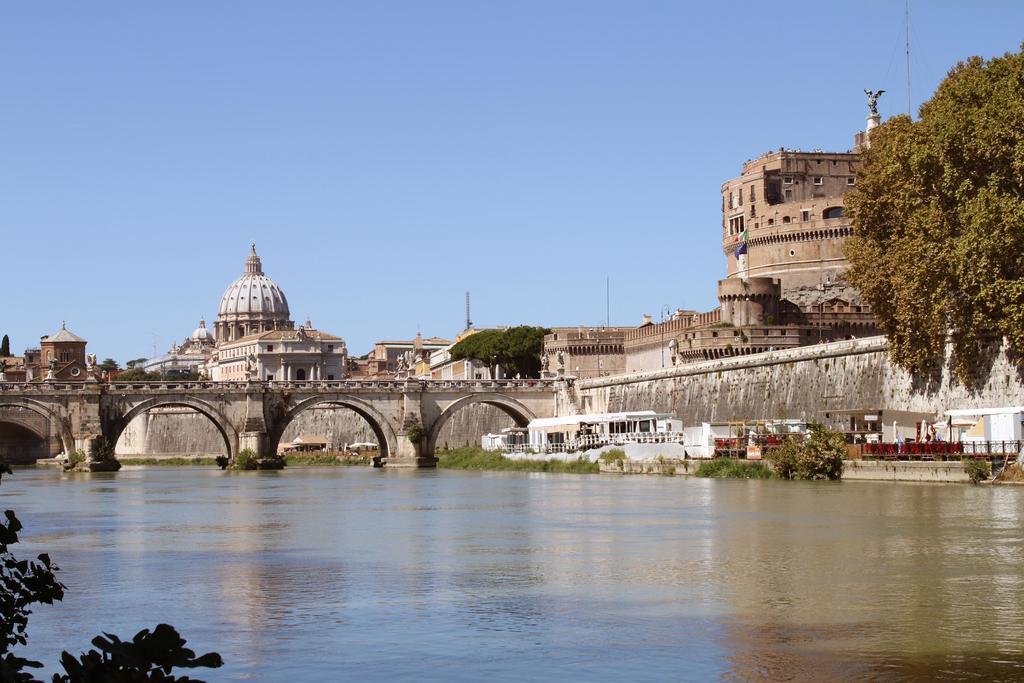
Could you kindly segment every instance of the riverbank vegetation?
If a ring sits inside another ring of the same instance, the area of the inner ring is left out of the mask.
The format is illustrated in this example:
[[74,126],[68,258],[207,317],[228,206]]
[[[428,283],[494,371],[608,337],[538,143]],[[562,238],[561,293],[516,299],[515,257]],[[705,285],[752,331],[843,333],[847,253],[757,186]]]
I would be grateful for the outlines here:
[[966,458],[964,461],[964,469],[972,484],[978,484],[988,479],[991,473],[991,464],[987,461],[975,458]]
[[292,453],[285,455],[286,466],[326,466],[330,467],[347,466],[367,466],[371,464],[371,457],[367,455],[333,452],[307,452],[303,453]]
[[764,461],[755,461],[718,458],[702,462],[694,474],[699,477],[760,479],[775,478],[790,480],[836,480],[841,478],[846,451],[844,435],[819,423],[810,423],[808,435],[802,439],[790,436],[780,446],[767,450]]
[[1012,360],[1024,368],[1024,240],[1020,239],[1024,218],[1024,128],[1021,124],[1024,105],[1024,53],[1018,52],[987,60],[975,56],[953,67],[930,100],[921,106],[917,122],[905,115],[893,116],[871,133],[871,147],[863,150],[855,189],[845,195],[845,206],[855,229],[844,248],[851,265],[847,278],[860,290],[888,338],[890,356],[896,365],[935,378],[946,361],[947,338],[952,345],[951,365],[958,379],[968,386],[986,382],[993,349],[1006,338]]
[[807,438],[800,439],[790,436],[778,447],[767,451],[766,458],[779,478],[786,479],[815,480],[836,480],[841,478],[846,450],[845,439],[843,434],[818,423],[810,423]]
[[[53,683],[76,683],[88,681],[160,681],[168,683],[179,681],[204,682],[187,676],[179,677],[172,674],[173,668],[220,667],[224,663],[218,653],[208,653],[197,657],[193,651],[185,647],[186,642],[172,626],[160,623],[154,630],[144,629],[127,642],[107,632],[92,639],[93,649],[76,657],[67,651],[62,652],[60,663],[66,673],[53,675]],[[32,605],[56,603],[63,599],[65,586],[57,580],[58,567],[47,554],[40,554],[36,561],[18,560],[9,548],[19,542],[18,533],[23,527],[12,510],[5,510],[5,522],[0,522],[0,660],[0,681],[37,682],[30,670],[42,668],[42,663],[17,656],[10,649],[27,644],[27,627]],[[0,478],[12,472],[6,465],[0,464]]]
[[183,456],[181,457],[124,457],[118,458],[122,465],[127,466],[167,466],[174,467],[197,466],[217,466],[216,457],[198,456]]
[[570,461],[534,459],[516,459],[508,458],[498,452],[487,451],[479,447],[469,446],[455,449],[438,451],[438,468],[473,470],[547,472],[556,473],[599,473],[598,465],[580,458]]
[[713,478],[769,479],[775,476],[773,472],[765,463],[758,461],[738,460],[726,458],[716,458],[701,463],[693,475],[698,477]]

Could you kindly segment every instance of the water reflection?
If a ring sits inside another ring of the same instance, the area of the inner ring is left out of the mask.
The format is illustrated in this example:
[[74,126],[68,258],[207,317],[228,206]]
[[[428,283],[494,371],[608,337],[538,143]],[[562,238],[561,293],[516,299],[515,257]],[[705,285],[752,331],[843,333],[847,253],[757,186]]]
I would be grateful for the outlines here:
[[21,470],[2,487],[26,525],[24,555],[48,549],[58,561],[69,593],[64,605],[40,608],[31,620],[29,655],[53,663],[61,648],[82,649],[100,629],[127,635],[162,620],[175,623],[198,650],[218,649],[227,661],[217,680],[326,679],[343,670],[351,677],[444,680],[551,678],[598,680],[732,679],[815,680],[842,678],[964,677],[1019,679],[1024,658],[1022,489],[855,482],[833,484],[520,474],[309,469],[233,474],[199,468],[135,470],[109,475],[64,476],[47,470]]

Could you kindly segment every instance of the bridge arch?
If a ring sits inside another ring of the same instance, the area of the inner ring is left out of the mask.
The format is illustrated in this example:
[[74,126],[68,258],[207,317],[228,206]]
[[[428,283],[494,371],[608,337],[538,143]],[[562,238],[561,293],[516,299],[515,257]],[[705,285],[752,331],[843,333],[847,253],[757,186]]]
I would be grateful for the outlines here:
[[207,417],[214,425],[224,440],[227,457],[234,458],[238,451],[238,434],[227,418],[216,408],[207,402],[188,396],[158,396],[143,400],[135,404],[126,412],[112,421],[104,436],[112,446],[116,445],[122,433],[135,418],[154,408],[163,407],[187,407]]
[[521,402],[510,397],[496,393],[480,393],[464,396],[454,401],[445,408],[431,426],[428,432],[426,447],[426,455],[434,455],[436,448],[436,443],[446,423],[461,409],[474,404],[482,404],[494,406],[506,413],[520,427],[526,427],[529,422],[537,416]]
[[[0,407],[16,407],[26,409],[41,415],[50,422],[52,433],[58,436],[61,443],[63,452],[69,454],[75,450],[75,440],[70,428],[70,421],[64,419],[60,413],[51,406],[42,402],[31,399],[18,397],[8,397],[0,396]],[[15,422],[23,428],[27,426]],[[30,430],[35,434],[35,430]],[[39,435],[41,439],[43,435]]]
[[280,440],[288,426],[297,415],[308,409],[321,405],[333,405],[345,407],[360,415],[368,424],[378,440],[381,458],[397,452],[398,445],[396,433],[393,425],[381,412],[368,402],[346,394],[325,394],[303,399],[287,410],[284,415],[268,428],[267,452],[273,454],[277,453]]

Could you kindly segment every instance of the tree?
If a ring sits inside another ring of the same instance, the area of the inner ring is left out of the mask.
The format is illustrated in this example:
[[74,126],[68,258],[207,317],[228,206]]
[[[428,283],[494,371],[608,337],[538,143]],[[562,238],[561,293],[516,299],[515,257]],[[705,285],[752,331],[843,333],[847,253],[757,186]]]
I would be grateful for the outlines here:
[[847,194],[845,203],[856,233],[846,244],[850,281],[861,290],[888,337],[893,362],[912,372],[933,371],[944,363],[947,339],[953,344],[953,369],[960,380],[970,384],[986,343],[1004,336],[1017,362],[1024,362],[1024,185],[1024,53],[1012,53],[989,61],[974,57],[952,69],[914,123],[906,116],[896,116],[872,132],[870,148],[864,152],[856,189]]
[[0,342],[0,357],[11,357],[10,346],[10,342],[9,338],[7,334],[5,334]]
[[543,337],[550,331],[544,328],[529,326],[518,326],[502,330],[484,330],[466,337],[452,347],[450,352],[452,360],[475,359],[487,365],[493,373],[496,366],[500,365],[508,376],[519,376],[525,378],[538,377],[541,366],[540,358],[543,351]]
[[105,358],[98,366],[101,370],[110,372],[115,371],[119,369],[119,364],[114,359],[110,358]]
[[136,359],[130,360],[126,362],[126,368],[132,369],[138,366],[140,367],[148,358],[138,358]]

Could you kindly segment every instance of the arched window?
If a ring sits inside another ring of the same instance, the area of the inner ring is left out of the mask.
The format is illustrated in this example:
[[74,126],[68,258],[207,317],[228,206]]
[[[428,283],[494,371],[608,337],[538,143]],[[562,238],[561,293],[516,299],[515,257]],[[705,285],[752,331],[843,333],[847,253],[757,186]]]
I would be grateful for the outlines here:
[[789,216],[784,216],[783,218],[783,222],[784,224],[788,224],[792,221],[791,220]]
[[296,372],[296,380],[300,381],[304,381],[306,378],[306,374],[305,369],[299,368]]
[[834,219],[843,217],[843,207],[830,207],[825,209],[823,213],[823,219]]

